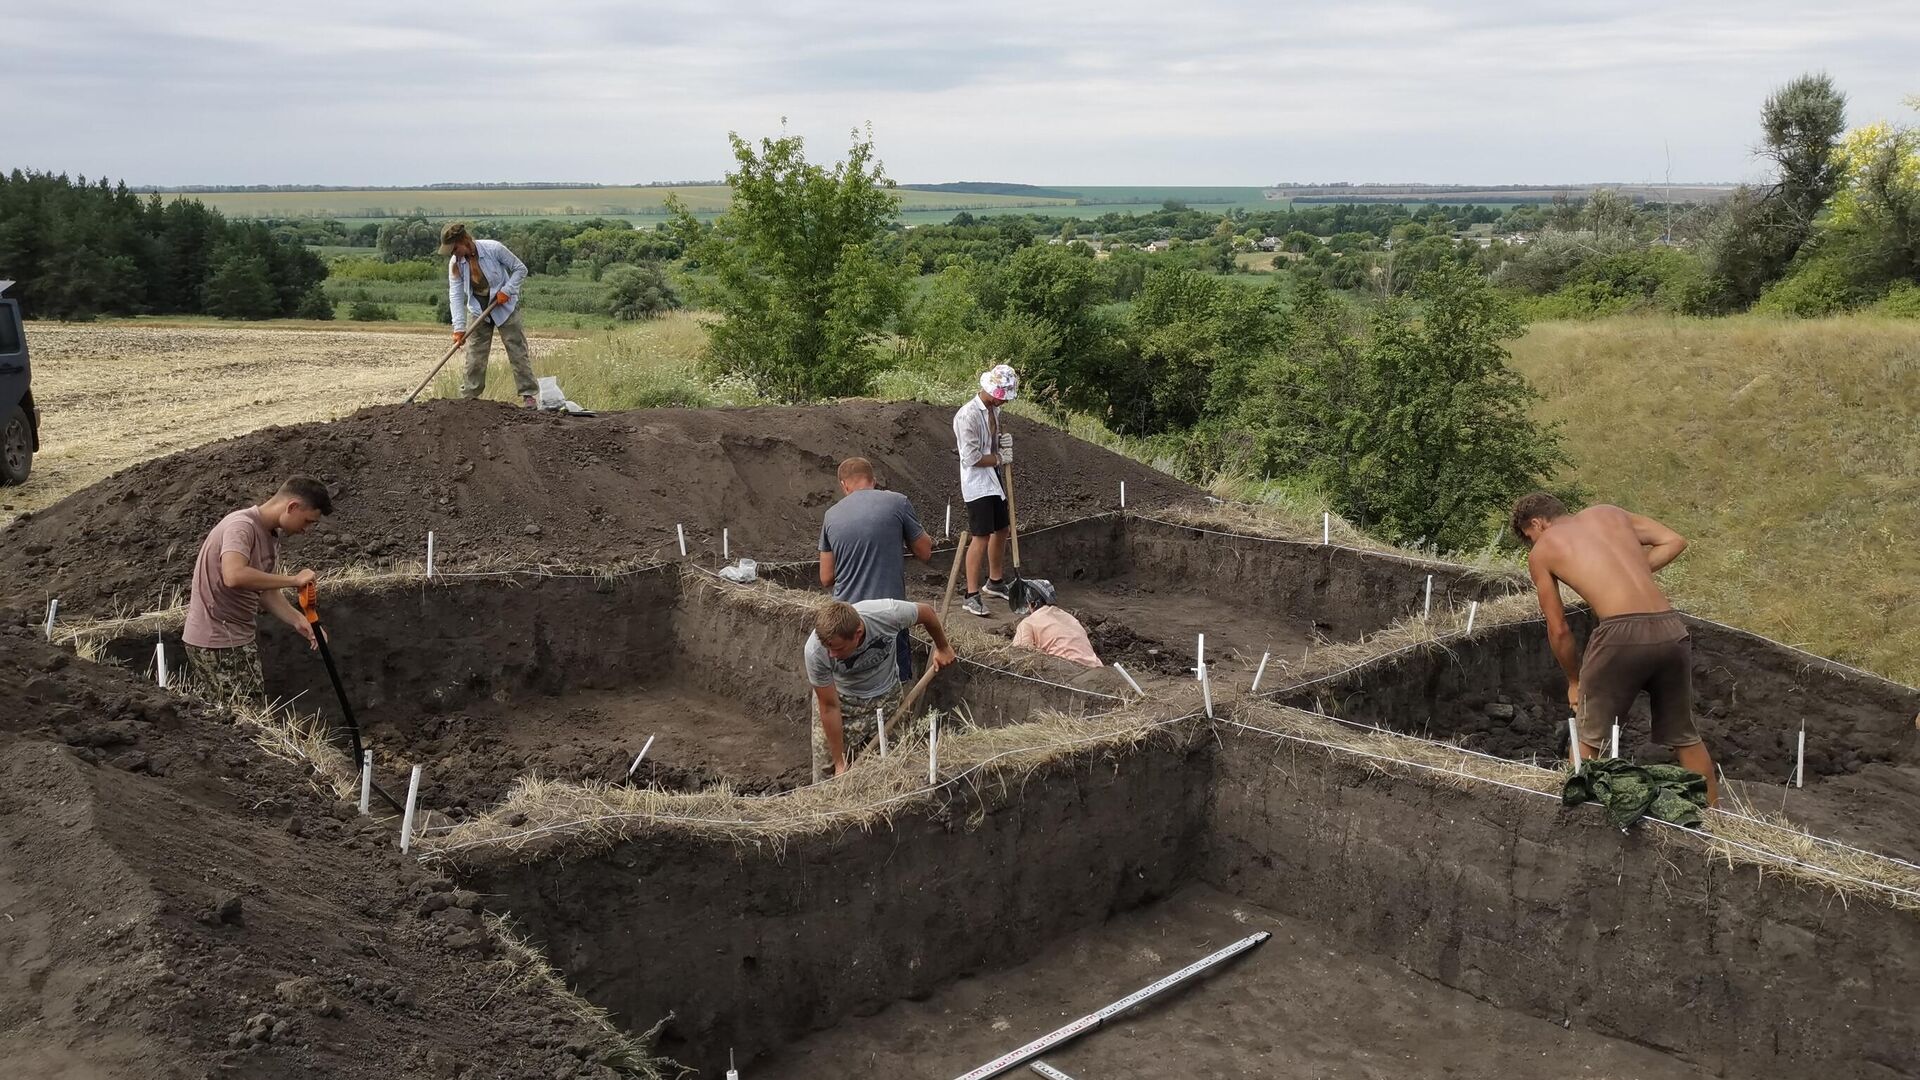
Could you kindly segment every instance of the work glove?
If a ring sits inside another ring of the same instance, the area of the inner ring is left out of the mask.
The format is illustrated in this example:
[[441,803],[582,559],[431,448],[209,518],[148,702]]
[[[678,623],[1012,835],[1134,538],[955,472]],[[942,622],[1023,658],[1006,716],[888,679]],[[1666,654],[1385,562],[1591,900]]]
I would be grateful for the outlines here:
[[496,306],[504,307],[510,302],[510,296],[505,290],[497,292],[494,298],[494,302]]
[[1011,451],[1013,444],[1013,440],[1010,433],[1000,433],[997,438],[997,445],[1000,451]]
[[466,336],[466,332],[462,330],[454,330],[453,337],[455,347],[462,345]]
[[1013,461],[1013,454],[1011,446],[1002,446],[997,452],[996,456],[999,464],[1004,465],[1010,465]]

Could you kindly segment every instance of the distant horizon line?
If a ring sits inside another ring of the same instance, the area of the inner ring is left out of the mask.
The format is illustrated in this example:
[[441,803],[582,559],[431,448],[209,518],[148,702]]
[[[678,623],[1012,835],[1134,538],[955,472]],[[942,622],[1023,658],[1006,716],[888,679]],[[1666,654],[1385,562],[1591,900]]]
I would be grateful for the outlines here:
[[[1594,180],[1547,182],[1324,181],[1310,182],[1129,184],[1125,183],[1061,184],[1033,184],[1015,181],[894,181],[901,189],[934,188],[963,184],[976,184],[1058,190],[1118,188],[1181,190],[1295,190],[1337,188],[1359,190],[1412,189],[1437,193],[1508,190],[1552,190],[1620,187],[1643,188],[1735,188],[1741,180]],[[213,194],[259,192],[308,192],[500,190],[570,190],[629,189],[727,186],[724,178],[623,183],[583,181],[446,181],[416,184],[323,184],[277,183],[230,184],[208,183],[180,184],[139,184],[119,180],[132,192],[168,194]]]

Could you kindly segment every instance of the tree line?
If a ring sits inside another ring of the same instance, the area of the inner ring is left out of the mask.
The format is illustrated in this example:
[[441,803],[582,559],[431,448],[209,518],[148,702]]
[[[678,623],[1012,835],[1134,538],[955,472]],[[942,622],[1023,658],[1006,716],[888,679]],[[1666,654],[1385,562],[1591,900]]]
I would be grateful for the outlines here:
[[26,317],[84,320],[103,315],[202,314],[251,319],[279,317],[332,318],[332,307],[319,288],[328,273],[322,260],[299,243],[280,239],[265,223],[233,222],[194,199],[143,198],[119,184],[16,169],[0,178],[0,275],[19,282],[8,295],[20,301]]

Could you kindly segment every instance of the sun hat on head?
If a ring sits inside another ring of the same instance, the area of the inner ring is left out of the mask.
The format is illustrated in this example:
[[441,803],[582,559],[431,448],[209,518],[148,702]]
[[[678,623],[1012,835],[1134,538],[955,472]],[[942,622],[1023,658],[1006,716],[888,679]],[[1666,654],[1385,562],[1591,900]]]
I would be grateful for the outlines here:
[[438,253],[442,255],[451,254],[456,243],[463,240],[471,240],[467,223],[458,221],[448,223],[441,229]]
[[980,376],[980,389],[998,401],[1013,401],[1017,396],[1019,381],[1017,373],[1007,364],[998,364]]

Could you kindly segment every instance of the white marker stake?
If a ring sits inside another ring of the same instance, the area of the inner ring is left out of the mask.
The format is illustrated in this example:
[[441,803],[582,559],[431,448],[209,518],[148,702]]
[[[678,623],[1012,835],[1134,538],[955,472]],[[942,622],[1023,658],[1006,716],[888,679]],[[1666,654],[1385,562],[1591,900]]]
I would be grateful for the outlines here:
[[1577,718],[1570,717],[1568,721],[1568,728],[1570,736],[1570,758],[1573,771],[1578,772],[1582,765],[1580,741],[1577,726]]
[[1423,619],[1430,618],[1433,580],[1433,575],[1426,575],[1425,596],[1423,607]]
[[435,533],[430,530],[427,535],[426,558],[426,576],[430,581],[435,575]]
[[1465,630],[1466,635],[1471,635],[1477,615],[1477,601],[1470,602],[1469,614]]
[[1330,513],[1323,511],[1323,545],[1330,545]]
[[169,687],[169,675],[164,645],[164,641],[156,641],[155,666],[156,681],[158,686],[163,689]]
[[1144,691],[1130,673],[1125,670],[1120,664],[1115,663],[1110,666],[1122,676],[1137,695],[1144,697]]
[[1795,788],[1804,788],[1805,751],[1806,735],[1804,720],[1798,736],[1797,763],[1795,773]]
[[1204,642],[1204,633],[1198,634],[1196,660],[1197,658],[1196,676],[1201,678],[1201,673],[1205,667]]
[[884,759],[887,755],[887,744],[884,711],[876,707],[876,725],[879,754]]
[[730,561],[730,539],[729,530],[723,526],[723,561]]
[[1119,484],[1120,508],[1124,510],[1126,506],[1126,484],[1123,479]]
[[416,764],[412,767],[401,827],[400,850],[404,855],[409,851],[412,837],[422,766]]
[[725,1080],[740,1080],[740,1076],[738,1071],[734,1064],[734,1051],[730,1047],[729,1054],[729,1067],[726,1073]]
[[45,636],[48,641],[52,640],[53,629],[57,615],[59,604],[59,599],[55,598],[50,601],[45,622]]
[[945,522],[943,537],[947,538],[951,538],[952,534],[951,526],[952,522],[952,506],[950,502],[946,505]]
[[1210,720],[1215,717],[1210,687],[1210,679],[1206,668],[1203,664],[1200,669],[1200,680],[1202,688],[1206,714]]
[[638,767],[648,752],[655,739],[655,735],[649,735],[647,740],[629,768],[627,778],[630,782]]
[[370,794],[373,765],[373,754],[371,750],[363,750],[363,756],[358,811],[362,815],[368,814],[370,805]]
[[687,547],[683,524],[676,523],[676,529],[680,555],[684,558],[687,554]]
[[1256,673],[1250,693],[1257,693],[1267,665],[1271,655],[1270,651],[1264,653],[1261,661],[1257,669]]
[[936,713],[930,720],[928,747],[929,753],[929,786],[938,785],[937,747],[938,741],[938,714]]
[[1610,752],[1610,756],[1616,759],[1620,757],[1620,726],[1616,717],[1616,720],[1612,727]]

